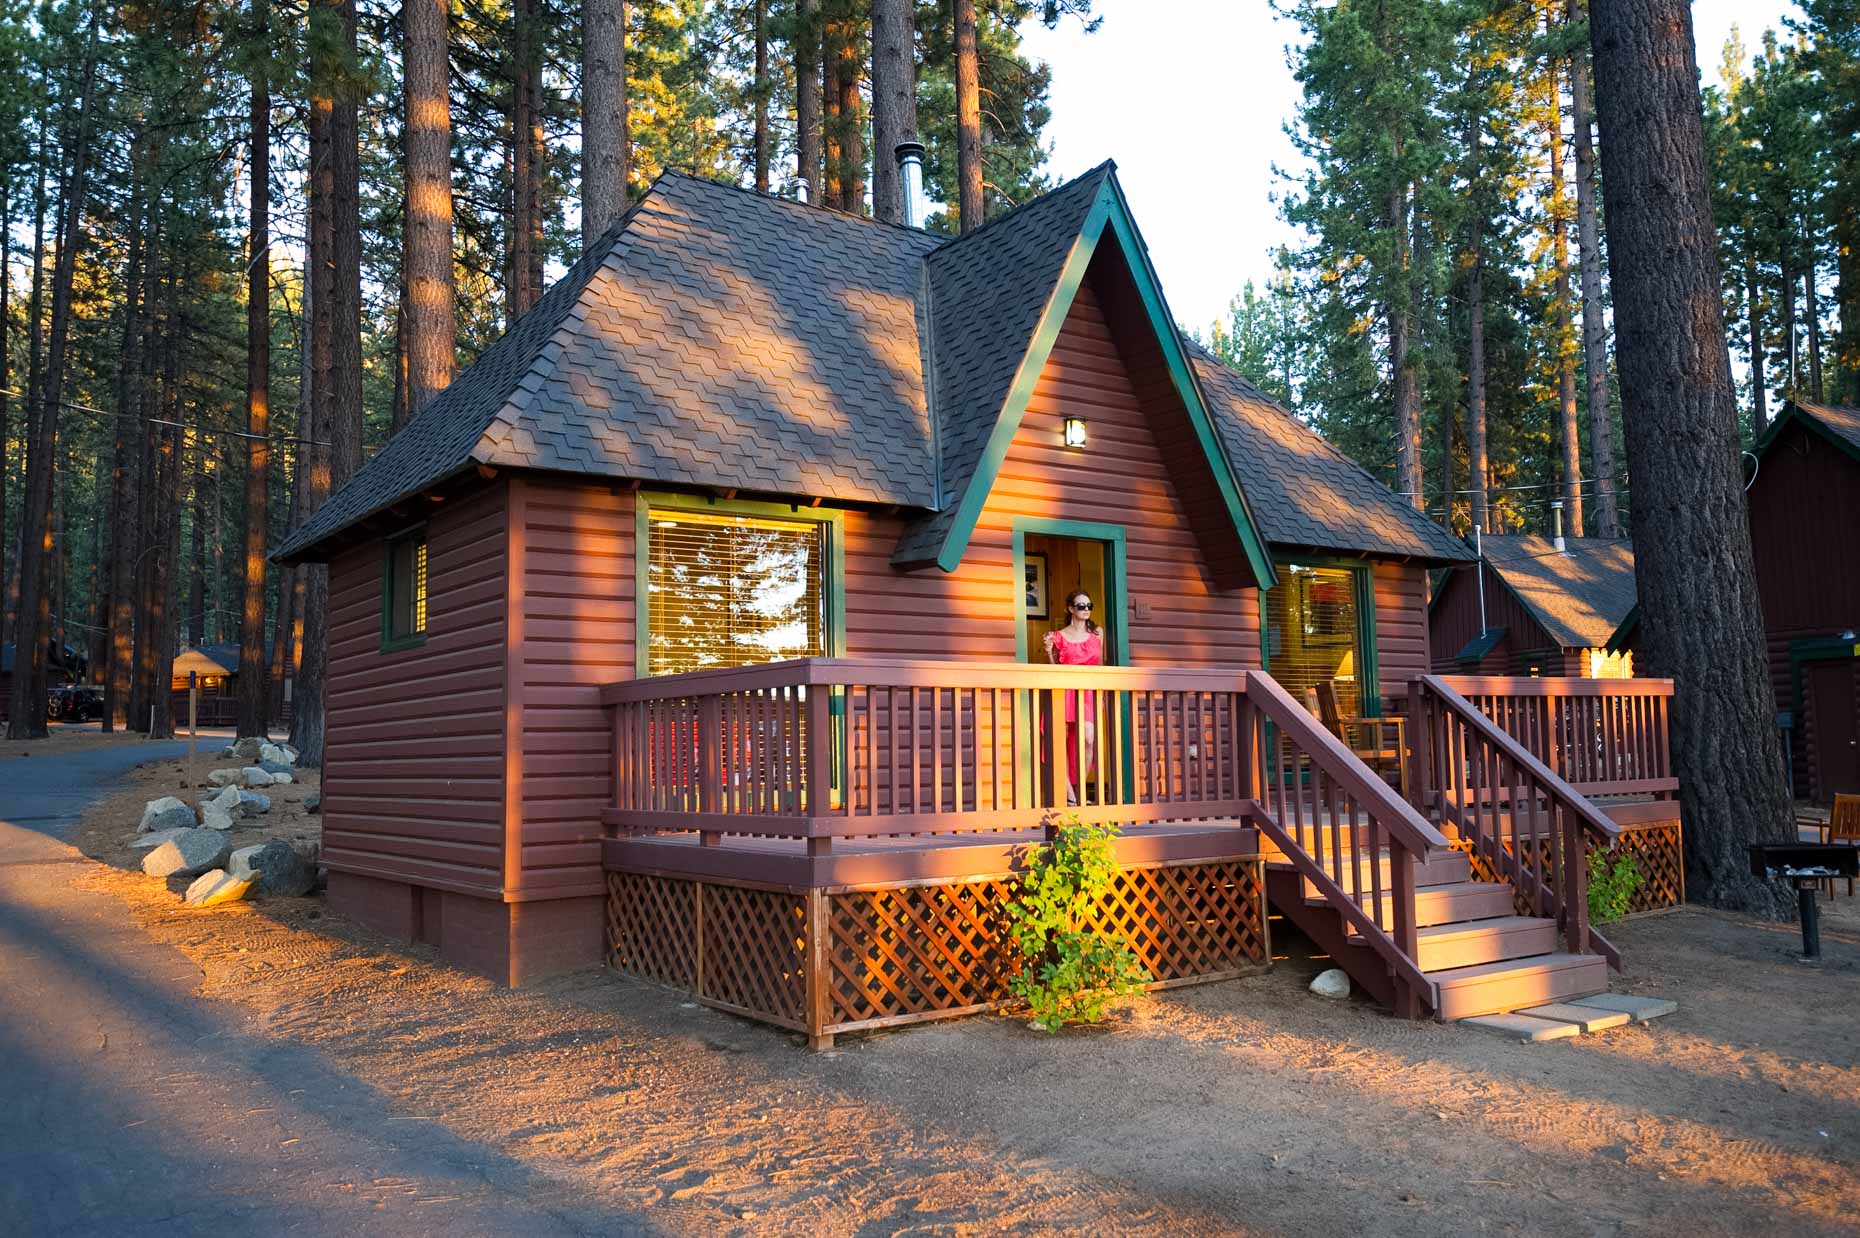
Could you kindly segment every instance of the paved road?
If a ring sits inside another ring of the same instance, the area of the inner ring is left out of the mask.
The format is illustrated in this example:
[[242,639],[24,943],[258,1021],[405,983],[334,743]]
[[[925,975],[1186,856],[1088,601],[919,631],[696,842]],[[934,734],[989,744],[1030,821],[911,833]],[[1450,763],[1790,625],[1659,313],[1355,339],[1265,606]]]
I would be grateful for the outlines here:
[[137,760],[172,755],[165,744],[8,762],[0,766],[0,1233],[26,1235],[159,1235],[225,1232],[280,1234],[546,1235],[644,1233],[640,1219],[579,1207],[569,1192],[492,1149],[459,1139],[437,1123],[393,1113],[386,1099],[312,1049],[268,1038],[249,1026],[236,1004],[197,998],[201,974],[182,954],[145,936],[115,898],[72,890],[69,879],[86,860],[61,840],[79,809]]

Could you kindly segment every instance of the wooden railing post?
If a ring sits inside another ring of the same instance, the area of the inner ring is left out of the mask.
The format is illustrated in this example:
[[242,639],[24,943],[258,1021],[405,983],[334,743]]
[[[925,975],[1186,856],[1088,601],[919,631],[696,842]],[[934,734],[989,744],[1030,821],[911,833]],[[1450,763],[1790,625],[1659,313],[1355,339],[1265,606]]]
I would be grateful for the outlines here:
[[1257,705],[1242,691],[1236,695],[1238,724],[1235,739],[1239,769],[1238,798],[1257,801],[1261,793],[1258,775],[1258,763],[1255,746],[1258,721]]
[[1575,814],[1565,811],[1558,811],[1558,826],[1563,832],[1564,871],[1561,876],[1565,907],[1567,947],[1570,953],[1583,954],[1591,952],[1586,891],[1587,875],[1586,850],[1586,832]]
[[[1416,855],[1390,838],[1391,891],[1393,907],[1393,941],[1402,955],[1411,960],[1418,959],[1418,928],[1416,922]],[[1394,1013],[1400,1018],[1419,1018],[1421,994],[1398,972],[1394,976],[1396,1001]]]
[[1433,728],[1425,686],[1419,679],[1413,679],[1408,684],[1407,718],[1404,730],[1409,740],[1409,750],[1405,757],[1409,764],[1408,795],[1410,805],[1425,817],[1430,813],[1428,786],[1431,772]]
[[809,854],[820,854],[830,849],[831,836],[818,834],[830,812],[832,763],[831,758],[831,689],[825,685],[814,684],[807,687],[805,748],[806,752],[806,811]]

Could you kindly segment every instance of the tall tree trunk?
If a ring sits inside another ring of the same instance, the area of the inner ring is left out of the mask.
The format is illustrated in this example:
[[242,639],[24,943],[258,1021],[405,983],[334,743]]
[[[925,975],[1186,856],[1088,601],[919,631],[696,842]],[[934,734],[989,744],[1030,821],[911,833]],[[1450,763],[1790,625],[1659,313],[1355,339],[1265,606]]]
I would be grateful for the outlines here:
[[1781,265],[1787,385],[1786,393],[1789,398],[1795,398],[1799,393],[1799,353],[1797,335],[1796,271],[1793,259],[1793,237],[1785,235]]
[[513,0],[510,60],[511,107],[510,152],[512,205],[508,223],[507,326],[535,305],[541,294],[540,279],[542,225],[540,188],[542,133],[540,109],[540,31],[538,27],[537,0]]
[[[50,135],[42,103],[38,118],[39,146],[34,166],[33,215],[33,244],[26,328],[28,359],[25,418],[21,439],[28,455],[36,437],[42,378],[43,311],[46,201],[46,176]],[[5,626],[10,640],[18,642],[20,577],[17,567],[23,561],[27,534],[25,522],[21,519],[17,531],[16,570],[6,583]]]
[[453,375],[456,337],[447,24],[448,0],[406,0],[402,9],[405,46],[404,92],[405,96],[404,140],[406,167],[403,279],[406,382],[405,415],[410,421],[449,385]]
[[[160,539],[157,523],[157,427],[147,414],[159,408],[159,362],[164,333],[171,329],[172,318],[164,289],[163,234],[163,197],[157,182],[146,205],[148,217],[143,299],[145,324],[137,358],[135,406],[140,418],[133,426],[136,437],[133,453],[134,538],[129,544],[134,556],[130,571],[133,606],[127,720],[129,729],[145,733],[151,725],[150,705],[156,657],[151,623],[153,562]],[[159,142],[147,161],[152,174],[160,165]]]
[[797,176],[805,183],[808,202],[817,205],[824,203],[822,136],[822,103],[819,10],[819,0],[798,0],[792,46],[795,79]]
[[[1585,530],[1581,467],[1580,425],[1577,406],[1576,347],[1574,338],[1568,239],[1568,212],[1561,116],[1561,76],[1558,57],[1551,55],[1546,64],[1549,87],[1546,123],[1546,147],[1550,176],[1550,214],[1554,276],[1551,321],[1558,386],[1558,437],[1566,527],[1570,536],[1583,537]],[[1555,35],[1552,14],[1545,10],[1545,35]]]
[[957,126],[958,187],[958,208],[960,231],[966,233],[982,225],[984,212],[981,146],[981,124],[978,33],[975,0],[954,0],[954,38]]
[[1810,250],[1804,265],[1804,307],[1807,330],[1807,388],[1810,399],[1818,403],[1823,400],[1823,389],[1821,360],[1820,309],[1817,288],[1812,232],[1805,230],[1810,239]]
[[1390,289],[1386,307],[1395,420],[1397,475],[1398,488],[1409,504],[1419,510],[1425,510],[1421,453],[1421,430],[1416,376],[1410,360],[1411,300],[1407,282],[1417,277],[1412,270],[1406,184],[1389,191],[1387,221],[1397,244],[1396,266],[1402,277],[1401,286]]
[[1767,409],[1767,380],[1765,376],[1766,350],[1762,333],[1761,312],[1762,289],[1750,221],[1746,219],[1744,234],[1745,241],[1744,266],[1750,362],[1749,370],[1753,407],[1753,432],[1760,435],[1770,424]]
[[582,235],[584,248],[591,246],[627,209],[630,154],[626,55],[627,0],[583,0],[582,123]]
[[1834,397],[1838,403],[1860,403],[1860,216],[1852,212],[1840,212],[1833,222],[1837,283],[1835,294],[1839,316],[1836,370],[1842,385]]
[[1737,421],[1727,346],[1690,7],[1688,0],[1608,0],[1591,17],[1611,283],[1616,305],[1617,351],[1632,492],[1631,516],[1645,668],[1656,676],[1673,676],[1672,755],[1685,815],[1686,889],[1692,901],[1788,916],[1795,902],[1783,886],[1751,877],[1746,844],[1793,840],[1795,833],[1777,729],[1745,507]]
[[874,0],[872,11],[873,45],[872,68],[873,198],[875,218],[899,224],[904,221],[904,187],[894,151],[899,144],[917,139],[913,9],[913,0]]
[[251,168],[250,212],[251,248],[248,276],[246,417],[248,434],[245,491],[245,533],[236,732],[240,738],[267,734],[266,702],[268,697],[264,656],[266,597],[266,555],[269,541],[270,449],[269,437],[270,293],[269,266],[269,19],[268,0],[253,0],[253,22],[263,53],[252,75],[250,114]]
[[839,134],[841,209],[854,214],[863,214],[865,193],[863,104],[859,89],[864,64],[862,28],[851,0],[840,0],[839,31],[835,39],[839,60],[837,83],[839,94],[837,113]]
[[1487,392],[1484,287],[1484,258],[1487,221],[1485,200],[1477,188],[1482,184],[1481,136],[1484,118],[1476,115],[1467,122],[1465,146],[1471,152],[1468,177],[1475,188],[1468,217],[1469,263],[1466,292],[1468,324],[1466,441],[1467,445],[1471,528],[1480,533],[1489,532],[1487,438]]
[[[201,450],[205,445],[197,441],[195,447],[189,499],[191,510],[189,604],[187,615],[188,642],[196,648],[209,644],[208,634],[206,509],[207,482]],[[185,451],[184,431],[183,436],[180,450]]]
[[767,194],[770,187],[771,142],[770,137],[770,102],[771,86],[769,70],[768,0],[753,0],[754,67],[752,85],[753,135],[753,173],[756,192]]
[[11,169],[0,169],[0,643],[6,642],[4,592],[7,579],[5,537],[7,475],[11,467],[11,460],[5,458],[10,441],[10,406],[8,393],[11,389],[10,354],[11,332],[10,272],[11,266],[11,182],[6,173]]
[[[149,626],[151,659],[149,695],[151,717],[148,734],[149,739],[172,738],[174,731],[172,684],[175,649],[175,617],[170,605],[174,596],[180,527],[179,476],[179,427],[167,424],[150,427],[156,432],[154,473],[156,545],[151,557]],[[160,418],[168,424],[178,421],[180,393],[179,352],[180,290],[187,282],[187,269],[171,270],[164,316],[170,326],[161,338]]]
[[[1570,71],[1576,177],[1577,218],[1584,357],[1597,536],[1613,540],[1622,536],[1617,490],[1612,407],[1610,392],[1599,222],[1597,217],[1591,74],[1586,47],[1571,50]],[[1567,22],[1573,28],[1587,21],[1585,0],[1567,0]]]
[[60,231],[53,275],[52,319],[21,511],[20,599],[14,675],[9,706],[8,739],[23,739],[46,734],[46,697],[34,685],[44,683],[50,595],[46,591],[56,448],[70,329],[71,307],[76,260],[84,239],[83,223],[87,199],[91,106],[96,74],[97,10],[93,5],[89,18],[73,144],[69,154],[65,188],[61,194]]
[[[841,29],[835,11],[827,8],[821,14],[822,147],[823,152],[822,205],[836,209],[841,208],[843,199],[839,70],[841,62],[836,40]],[[841,0],[829,0],[835,5]]]

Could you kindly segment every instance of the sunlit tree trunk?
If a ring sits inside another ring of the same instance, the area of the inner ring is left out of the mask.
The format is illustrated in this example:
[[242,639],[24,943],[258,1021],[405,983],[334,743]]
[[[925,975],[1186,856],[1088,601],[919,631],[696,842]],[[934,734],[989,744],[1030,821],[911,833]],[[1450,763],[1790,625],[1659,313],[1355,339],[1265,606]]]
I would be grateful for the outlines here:
[[819,0],[798,0],[792,44],[796,100],[796,137],[797,175],[805,183],[808,202],[818,205],[823,202],[822,97],[820,70]]
[[243,560],[237,736],[266,735],[268,690],[264,652],[266,597],[266,562],[269,538],[269,434],[270,296],[269,263],[269,23],[268,0],[253,0],[253,23],[263,51],[252,73],[250,115],[250,253],[247,280],[247,380],[246,384],[247,462],[245,493],[245,539]]
[[770,186],[771,141],[770,136],[770,95],[768,23],[768,0],[753,0],[754,67],[752,85],[753,131],[753,172],[755,189],[761,193],[768,193]]
[[894,153],[898,144],[917,139],[913,10],[912,0],[873,0],[872,107],[873,147],[873,201],[875,218],[895,223],[904,222],[904,187]]
[[[1558,387],[1558,439],[1566,531],[1573,537],[1584,537],[1585,527],[1581,469],[1580,425],[1577,400],[1576,347],[1574,338],[1568,236],[1568,212],[1561,115],[1561,75],[1558,57],[1550,56],[1546,61],[1548,93],[1545,140],[1550,177],[1550,218],[1554,280],[1551,310],[1551,328]],[[1549,10],[1545,13],[1545,35],[1556,33]]]
[[450,383],[453,375],[456,337],[451,169],[451,129],[448,84],[448,0],[407,0],[403,3],[406,186],[405,197],[404,305],[400,316],[405,346],[405,419],[415,417]]
[[960,230],[965,233],[972,231],[983,223],[983,174],[981,158],[981,124],[978,33],[975,0],[954,0],[954,37],[957,125],[958,187],[958,210]]
[[626,211],[630,155],[626,55],[627,3],[623,0],[583,0],[582,123],[582,235],[584,247],[592,245]]
[[[1607,343],[1599,221],[1597,217],[1591,71],[1586,47],[1571,50],[1570,74],[1576,179],[1577,217],[1583,340],[1597,537],[1612,539],[1621,537]],[[1585,0],[1568,0],[1567,17],[1571,27],[1587,21]]]

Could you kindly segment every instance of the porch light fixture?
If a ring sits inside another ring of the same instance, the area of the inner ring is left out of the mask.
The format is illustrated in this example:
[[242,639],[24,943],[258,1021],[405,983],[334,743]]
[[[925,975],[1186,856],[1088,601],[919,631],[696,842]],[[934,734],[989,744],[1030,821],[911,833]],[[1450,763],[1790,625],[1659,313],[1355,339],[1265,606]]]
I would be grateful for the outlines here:
[[1063,440],[1065,447],[1073,449],[1083,449],[1087,444],[1086,424],[1084,419],[1079,417],[1065,417],[1063,421]]

